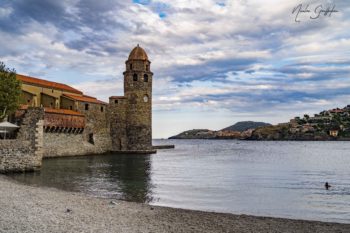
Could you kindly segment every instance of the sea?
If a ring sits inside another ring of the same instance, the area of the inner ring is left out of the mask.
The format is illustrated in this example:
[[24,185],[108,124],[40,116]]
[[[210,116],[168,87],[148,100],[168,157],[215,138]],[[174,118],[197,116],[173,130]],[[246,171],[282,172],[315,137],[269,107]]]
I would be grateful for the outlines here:
[[[114,154],[44,159],[41,171],[33,173],[17,174],[10,175],[13,179],[30,185],[52,187],[68,191],[84,193],[91,196],[102,198],[110,198],[154,205],[205,211],[311,220],[330,222],[350,223],[350,142],[330,141],[325,142],[295,141],[250,141],[228,140],[153,140],[154,145],[175,144],[175,149],[158,150],[158,154],[144,155],[129,155]],[[332,186],[327,190],[324,185],[326,181]]]

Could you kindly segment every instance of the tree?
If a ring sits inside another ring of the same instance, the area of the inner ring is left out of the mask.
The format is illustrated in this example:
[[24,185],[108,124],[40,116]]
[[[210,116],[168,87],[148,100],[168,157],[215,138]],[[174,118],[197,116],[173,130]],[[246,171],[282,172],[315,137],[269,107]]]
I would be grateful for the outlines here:
[[2,120],[8,115],[13,113],[18,109],[20,100],[21,92],[21,83],[16,77],[16,70],[7,68],[3,62],[0,62],[0,120]]

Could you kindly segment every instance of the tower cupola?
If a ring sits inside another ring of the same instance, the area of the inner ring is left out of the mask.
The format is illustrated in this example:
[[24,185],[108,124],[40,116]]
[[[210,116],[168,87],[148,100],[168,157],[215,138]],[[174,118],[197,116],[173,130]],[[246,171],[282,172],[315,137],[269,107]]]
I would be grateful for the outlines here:
[[128,60],[139,60],[148,61],[148,57],[147,54],[144,49],[139,46],[139,43],[131,52],[128,58]]

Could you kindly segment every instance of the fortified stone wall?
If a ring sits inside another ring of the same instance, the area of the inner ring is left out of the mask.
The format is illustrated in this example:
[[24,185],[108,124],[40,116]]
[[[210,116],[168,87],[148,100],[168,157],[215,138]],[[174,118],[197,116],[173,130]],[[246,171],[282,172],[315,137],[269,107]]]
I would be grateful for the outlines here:
[[0,140],[0,173],[13,172],[21,172],[37,170],[41,167],[43,154],[43,116],[44,112],[42,108],[32,108],[27,110],[24,116],[21,127],[16,140]]
[[96,148],[96,151],[102,151],[98,153],[103,153],[107,152],[111,150],[111,142],[109,122],[107,116],[108,112],[107,105],[98,104],[94,104],[90,103],[89,105],[89,109],[85,111],[85,104],[79,102],[78,107],[78,111],[84,114],[86,118],[86,125],[83,134],[85,141],[90,141],[91,137],[93,140],[93,144]]
[[59,133],[44,133],[44,158],[53,157],[57,157],[74,156],[96,154],[101,154],[105,153],[109,151],[110,143],[110,139],[109,135],[104,135],[100,134],[98,135],[94,135],[94,144],[89,143],[84,134]]
[[[77,111],[85,115],[85,128],[82,133],[68,132],[62,132],[58,133],[46,132],[44,134],[44,157],[55,157],[74,156],[94,154],[102,154],[111,151],[111,140],[109,122],[107,116],[108,110],[106,105],[89,103],[83,103],[79,102]],[[85,104],[89,106],[86,108]]]
[[127,142],[126,121],[126,117],[127,99],[124,97],[110,97],[109,110],[111,134],[112,146],[112,151],[123,151],[127,150]]

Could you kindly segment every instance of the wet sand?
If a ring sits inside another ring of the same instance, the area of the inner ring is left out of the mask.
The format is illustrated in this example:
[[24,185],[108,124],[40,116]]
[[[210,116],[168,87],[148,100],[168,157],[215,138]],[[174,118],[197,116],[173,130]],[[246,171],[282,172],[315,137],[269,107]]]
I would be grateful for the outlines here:
[[143,204],[89,197],[80,193],[67,192],[51,188],[30,186],[16,182],[0,174],[0,232],[10,233],[15,232],[94,232],[116,232],[120,233],[125,232],[210,232],[248,232],[252,233],[259,232],[308,232],[312,233],[325,232],[350,232],[350,224],[326,223],[322,222],[251,216],[215,213],[151,206]]

